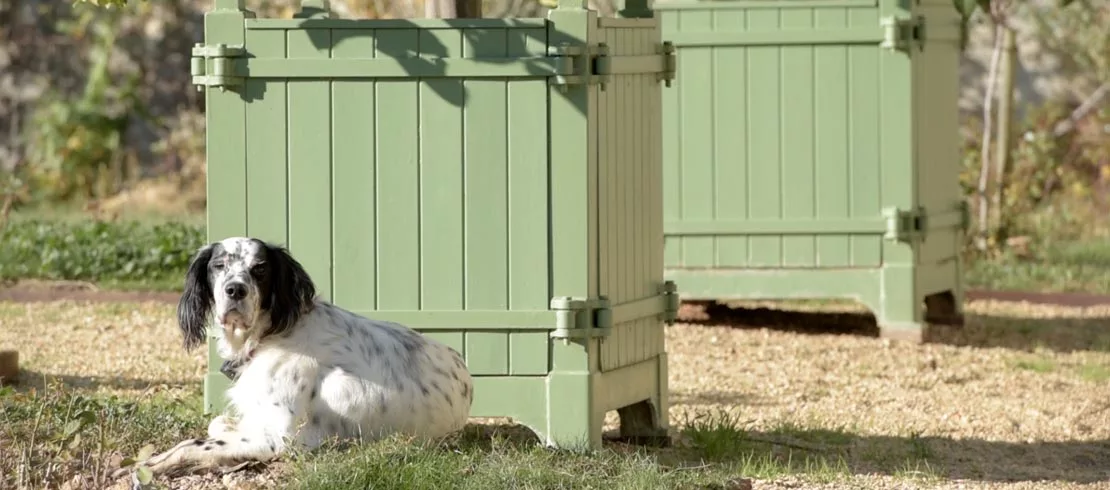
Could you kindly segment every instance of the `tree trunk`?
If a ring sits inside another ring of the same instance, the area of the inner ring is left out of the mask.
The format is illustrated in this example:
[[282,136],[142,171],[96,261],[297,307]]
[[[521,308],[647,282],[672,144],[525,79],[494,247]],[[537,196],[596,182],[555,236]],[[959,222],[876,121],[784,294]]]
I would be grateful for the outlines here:
[[481,0],[425,0],[425,18],[480,18],[482,15],[482,4]]
[[1000,64],[1001,75],[999,88],[998,131],[994,157],[995,161],[995,186],[992,205],[995,244],[999,244],[1006,238],[1011,218],[1003,210],[1005,199],[1005,189],[1012,161],[1011,157],[1013,105],[1016,56],[1015,29],[1005,25],[1002,30],[1002,56]]
[[981,165],[978,183],[978,233],[976,242],[979,249],[984,251],[989,248],[990,223],[989,216],[989,187],[991,170],[990,161],[990,146],[993,128],[993,104],[1002,46],[1001,25],[997,20],[994,25],[994,46],[986,79],[983,102],[983,131],[981,147]]

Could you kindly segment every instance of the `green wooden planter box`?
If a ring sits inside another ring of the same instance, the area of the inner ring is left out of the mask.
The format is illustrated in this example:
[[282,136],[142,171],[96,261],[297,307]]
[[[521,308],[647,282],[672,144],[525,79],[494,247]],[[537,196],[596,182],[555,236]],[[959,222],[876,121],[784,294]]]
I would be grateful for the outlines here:
[[958,122],[957,106],[959,43],[958,15],[949,0],[671,0],[654,6],[677,50],[678,73],[674,88],[664,93],[665,277],[675,281],[684,300],[717,300],[759,298],[852,298],[872,309],[884,335],[920,339],[927,302],[931,321],[962,321],[962,267],[959,253],[968,216],[959,185]]
[[[658,21],[651,19],[598,19],[594,12],[568,5],[552,11],[547,19],[347,20],[330,18],[326,4],[306,1],[294,19],[258,19],[237,0],[219,0],[205,19],[205,43],[193,49],[193,81],[207,96],[208,239],[245,234],[286,244],[317,283],[322,298],[372,318],[399,321],[451,345],[464,355],[476,382],[472,417],[514,417],[551,445],[599,444],[605,412],[618,409],[625,435],[656,435],[667,426],[667,365],[662,328],[677,312],[677,296],[663,278],[661,107],[663,86],[673,77],[674,58],[661,41]],[[207,412],[222,410],[227,385],[211,340],[204,404]]]

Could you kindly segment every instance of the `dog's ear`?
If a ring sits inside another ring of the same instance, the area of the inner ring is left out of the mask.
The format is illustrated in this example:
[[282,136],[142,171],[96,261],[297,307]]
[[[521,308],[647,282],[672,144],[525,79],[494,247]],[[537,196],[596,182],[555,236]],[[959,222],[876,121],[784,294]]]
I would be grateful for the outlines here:
[[179,303],[177,311],[179,326],[183,335],[185,349],[190,351],[204,342],[214,298],[208,274],[208,266],[213,253],[213,244],[208,244],[200,249],[193,258],[185,277],[184,291]]
[[263,308],[269,311],[271,325],[268,334],[280,334],[289,330],[300,320],[301,316],[311,308],[316,296],[315,286],[307,272],[284,247],[266,243],[267,262],[270,273],[268,288],[269,296],[264,299]]

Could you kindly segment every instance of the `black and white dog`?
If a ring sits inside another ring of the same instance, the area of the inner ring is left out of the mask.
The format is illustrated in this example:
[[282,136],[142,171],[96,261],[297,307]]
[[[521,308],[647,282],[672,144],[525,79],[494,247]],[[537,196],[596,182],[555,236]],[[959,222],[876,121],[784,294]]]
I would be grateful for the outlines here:
[[[372,440],[393,434],[411,435],[419,439],[437,438],[459,430],[466,424],[472,401],[472,381],[462,357],[454,350],[401,325],[364,318],[315,297],[315,286],[303,267],[283,248],[257,239],[238,237],[206,245],[194,257],[186,275],[185,290],[178,306],[178,320],[187,350],[203,344],[212,314],[219,326],[218,347],[220,355],[235,367],[233,386],[228,390],[229,412],[210,421],[207,438],[187,440],[138,464],[149,467],[154,475],[172,476],[276,458],[291,444],[310,450],[329,438]],[[124,476],[130,469],[122,468],[114,476]]]

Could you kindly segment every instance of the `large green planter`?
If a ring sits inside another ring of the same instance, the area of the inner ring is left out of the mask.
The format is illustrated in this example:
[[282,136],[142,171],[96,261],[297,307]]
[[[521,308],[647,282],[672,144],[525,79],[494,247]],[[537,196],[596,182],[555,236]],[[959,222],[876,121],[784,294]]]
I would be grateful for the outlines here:
[[[474,417],[514,417],[552,445],[600,444],[603,417],[608,410],[620,410],[625,435],[657,434],[667,426],[667,375],[662,326],[677,312],[677,298],[662,277],[661,91],[673,72],[673,58],[662,43],[656,19],[598,19],[595,13],[568,5],[552,11],[547,19],[345,20],[330,18],[325,4],[306,2],[294,19],[257,19],[236,0],[219,0],[206,17],[206,43],[193,49],[193,81],[207,94],[208,239],[247,235],[286,244],[316,281],[322,297],[372,318],[402,322],[447,343],[463,354],[475,379]],[[228,381],[217,371],[221,362],[211,346],[204,405],[209,412],[221,410]]]
[[679,69],[675,89],[664,93],[665,275],[677,283],[682,297],[694,300],[843,297],[858,300],[873,310],[884,335],[920,339],[927,304],[935,321],[961,321],[962,267],[959,254],[967,219],[959,184],[958,111],[959,18],[950,0],[675,0],[654,5],[664,24],[664,36],[676,44]]

